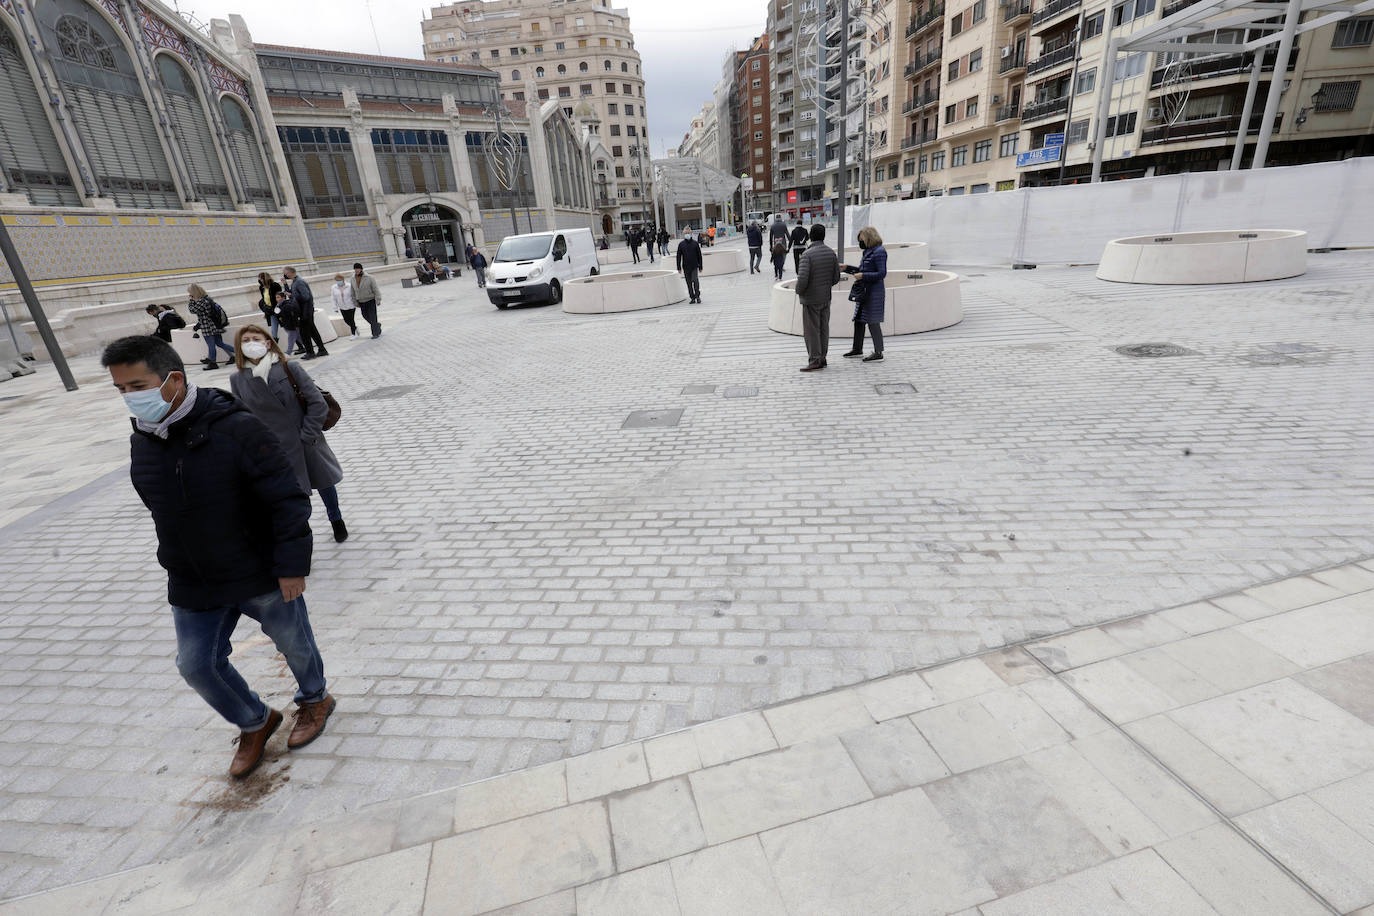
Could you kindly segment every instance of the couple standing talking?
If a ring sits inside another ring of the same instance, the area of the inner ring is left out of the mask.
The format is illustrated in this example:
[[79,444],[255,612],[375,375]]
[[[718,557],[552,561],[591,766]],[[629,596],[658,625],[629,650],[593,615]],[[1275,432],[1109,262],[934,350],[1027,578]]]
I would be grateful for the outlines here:
[[[887,255],[877,230],[871,226],[860,229],[857,242],[863,253],[859,266],[840,266],[836,252],[824,243],[825,227],[817,223],[810,230],[810,245],[801,256],[797,269],[796,292],[803,308],[803,326],[809,362],[799,371],[814,372],[827,367],[832,288],[839,282],[841,270],[856,278],[850,298],[855,304],[852,319],[854,327],[853,347],[844,356],[850,358],[862,357],[864,362],[884,360],[881,325],[885,312],[885,284]],[[864,357],[863,346],[865,326],[872,340],[874,352]]]

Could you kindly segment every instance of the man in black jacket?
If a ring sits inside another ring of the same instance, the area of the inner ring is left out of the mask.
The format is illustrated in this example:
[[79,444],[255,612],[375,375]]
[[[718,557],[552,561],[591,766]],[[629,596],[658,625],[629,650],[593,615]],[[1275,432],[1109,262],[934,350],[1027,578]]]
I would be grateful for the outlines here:
[[799,217],[790,235],[790,241],[794,257],[794,270],[799,273],[802,254],[806,251],[809,240],[809,232],[804,226],[803,222]]
[[702,251],[700,245],[688,230],[679,244],[676,251],[676,260],[677,270],[682,273],[685,279],[691,303],[700,303],[699,272],[703,265]]
[[756,221],[750,223],[746,233],[750,259],[750,274],[761,272],[761,259],[763,240],[762,232]]
[[310,502],[273,433],[234,398],[216,389],[198,389],[187,380],[181,359],[171,347],[150,335],[118,339],[104,349],[101,360],[134,416],[131,443],[131,477],[135,489],[152,514],[158,540],[158,561],[168,572],[168,594],[177,640],[176,666],[185,680],[214,710],[242,730],[229,773],[243,778],[261,762],[267,740],[283,722],[283,714],[263,703],[228,660],[234,628],[243,614],[255,619],[285,657],[298,685],[296,719],[286,747],[300,748],[319,736],[336,703],[326,688],[323,663],[312,632],[303,596],[311,558]]
[[303,359],[314,359],[317,355],[327,357],[328,353],[315,321],[315,304],[312,290],[303,278],[298,278],[296,270],[291,267],[285,267],[283,274],[283,288],[300,309],[300,336],[305,352]]

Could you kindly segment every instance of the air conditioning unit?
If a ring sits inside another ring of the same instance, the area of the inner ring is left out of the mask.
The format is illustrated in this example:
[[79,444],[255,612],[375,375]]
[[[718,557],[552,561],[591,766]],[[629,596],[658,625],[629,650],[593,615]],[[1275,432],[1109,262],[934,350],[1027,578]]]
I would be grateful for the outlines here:
[[1153,106],[1148,108],[1147,113],[1147,118],[1151,120],[1160,120],[1163,116],[1162,108],[1158,106]]
[[1000,105],[1002,102],[1002,96],[998,95],[993,95],[991,98],[991,104],[996,105]]
[[1001,59],[1007,59],[1011,57],[1013,52],[1013,46],[1005,46],[1001,48]]

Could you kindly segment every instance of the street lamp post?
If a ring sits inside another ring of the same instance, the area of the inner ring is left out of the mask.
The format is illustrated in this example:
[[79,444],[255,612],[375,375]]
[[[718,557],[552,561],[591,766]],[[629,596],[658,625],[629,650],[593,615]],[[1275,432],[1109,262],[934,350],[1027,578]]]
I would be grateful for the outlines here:
[[53,334],[51,327],[34,291],[30,279],[4,223],[0,219],[0,249],[39,333],[45,347],[57,370],[66,390],[75,391],[78,387],[70,368]]

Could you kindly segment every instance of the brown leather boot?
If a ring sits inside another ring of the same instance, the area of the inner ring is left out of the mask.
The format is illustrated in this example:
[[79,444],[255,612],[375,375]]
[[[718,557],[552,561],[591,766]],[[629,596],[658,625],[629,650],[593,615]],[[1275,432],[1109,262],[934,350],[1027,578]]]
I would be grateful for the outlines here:
[[261,763],[267,741],[282,723],[283,714],[272,708],[266,724],[258,730],[250,732],[241,732],[237,749],[229,770],[230,775],[235,778],[245,777]]
[[296,720],[287,742],[288,749],[297,749],[308,744],[320,735],[328,718],[334,710],[337,701],[328,693],[320,702],[299,704],[296,716]]

